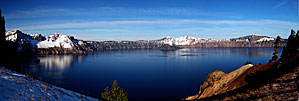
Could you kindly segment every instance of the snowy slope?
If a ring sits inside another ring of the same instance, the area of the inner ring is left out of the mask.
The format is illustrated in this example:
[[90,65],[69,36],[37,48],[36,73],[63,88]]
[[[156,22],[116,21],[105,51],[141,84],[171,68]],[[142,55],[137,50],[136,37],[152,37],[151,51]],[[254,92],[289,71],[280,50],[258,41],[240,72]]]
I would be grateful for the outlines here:
[[176,38],[166,37],[160,40],[157,40],[159,43],[171,45],[177,45],[181,46],[188,45],[192,45],[202,43],[218,43],[235,42],[248,42],[252,43],[261,42],[266,42],[273,41],[276,39],[271,37],[256,35],[250,35],[242,37],[230,39],[219,40],[213,39],[209,39],[201,38],[191,37],[186,35],[186,36]]
[[49,35],[44,37],[47,39],[40,42],[38,42],[37,47],[39,48],[43,48],[58,47],[67,48],[71,48],[75,45],[74,44],[70,38],[70,36],[59,34],[61,33],[56,33],[53,35]]
[[47,48],[56,47],[67,48],[71,49],[77,41],[75,40],[71,40],[74,38],[71,36],[69,36],[58,33],[56,33],[52,35],[43,36],[39,34],[31,35],[20,32],[22,31],[16,30],[12,30],[14,31],[10,31],[6,32],[6,40],[8,41],[17,42],[20,46],[19,45],[19,50],[23,49],[22,48],[22,44],[26,43],[30,44],[32,48],[36,49],[37,48]]
[[254,35],[249,35],[242,37],[230,39],[235,41],[238,42],[254,42],[252,43],[259,42],[265,42],[274,41],[275,39],[270,37],[264,36],[253,34]]
[[35,49],[37,48],[36,45],[39,41],[35,39],[31,36],[27,34],[25,34],[18,30],[12,30],[14,31],[10,31],[6,32],[6,40],[9,41],[15,42],[18,43],[19,46],[18,51],[21,51],[23,48],[22,44],[23,45],[29,45],[29,47],[31,47]]
[[166,37],[160,40],[157,41],[163,44],[174,45],[183,45],[181,46],[186,45],[192,45],[200,43],[205,43],[214,42],[223,41],[223,40],[207,39],[201,38],[191,37],[187,35],[185,36],[176,38]]
[[13,72],[7,69],[6,68],[0,67],[0,99],[4,101],[15,101],[13,100],[22,101],[33,101],[37,100],[37,101],[41,100],[42,101],[47,100],[45,101],[50,101],[54,100],[55,101],[96,101],[98,100],[81,94],[55,86],[32,78],[18,73]]
[[188,45],[198,43],[200,39],[198,39],[200,38],[190,37],[186,35],[186,36],[181,37],[177,38],[174,39],[174,44],[177,45]]
[[173,45],[174,43],[174,39],[168,36],[162,39],[161,40],[160,42],[164,44]]
[[276,39],[272,38],[271,38],[266,37],[262,38],[256,41],[259,42],[268,41],[272,41]]

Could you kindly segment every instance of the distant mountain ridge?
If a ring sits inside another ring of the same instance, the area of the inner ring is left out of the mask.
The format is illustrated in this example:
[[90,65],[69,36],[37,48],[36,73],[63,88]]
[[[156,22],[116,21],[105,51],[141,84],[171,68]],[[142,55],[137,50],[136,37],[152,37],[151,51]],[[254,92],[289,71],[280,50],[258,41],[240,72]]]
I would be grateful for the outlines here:
[[[176,38],[166,37],[160,40],[157,40],[157,42],[159,42],[163,44],[174,45],[182,47],[273,47],[274,45],[275,38],[273,38],[266,36],[254,35],[250,35],[242,37],[229,39],[221,39],[223,40],[212,39],[200,38],[192,37],[185,35],[187,36]],[[281,45],[282,47],[286,45],[287,41],[286,39],[281,39],[280,47]]]
[[[93,43],[97,43],[98,42],[90,41],[85,41],[76,39],[72,36],[65,35],[57,33],[56,33],[52,35],[48,35],[44,36],[40,34],[35,34],[29,35],[31,34],[26,34],[18,30],[12,30],[14,31],[10,31],[6,32],[6,40],[9,41],[14,42],[18,47],[18,51],[26,50],[23,48],[26,47],[30,47],[31,50],[37,50],[42,54],[54,54],[73,53],[83,53],[87,51],[93,51],[97,50],[98,46],[93,46]],[[27,48],[26,48],[27,50],[29,49]]]
[[276,38],[272,38],[267,36],[254,35],[250,35],[238,38],[226,39],[219,40],[215,39],[198,38],[194,37],[192,37],[187,35],[185,36],[176,38],[166,37],[160,40],[157,40],[165,44],[181,46],[188,45],[193,45],[203,43],[209,43],[226,42],[231,42],[229,41],[236,42],[247,42],[251,43],[266,42],[274,41],[275,39]]
[[[213,39],[199,38],[189,36],[185,36],[176,38],[166,37],[161,39],[155,40],[150,40],[128,41],[100,41],[102,42],[94,41],[86,41],[74,38],[74,36],[64,35],[59,33],[55,33],[52,35],[48,35],[44,36],[40,34],[26,34],[18,30],[14,30],[6,32],[6,40],[13,42],[18,46],[18,51],[26,50],[37,50],[41,54],[66,54],[83,53],[102,50],[117,49],[136,49],[155,48],[160,47],[164,45],[177,46],[183,48],[194,47],[192,48],[209,47],[273,47],[275,38],[268,37],[266,36],[252,35],[236,38],[220,40]],[[286,39],[282,39],[280,46],[285,46],[287,41]]]

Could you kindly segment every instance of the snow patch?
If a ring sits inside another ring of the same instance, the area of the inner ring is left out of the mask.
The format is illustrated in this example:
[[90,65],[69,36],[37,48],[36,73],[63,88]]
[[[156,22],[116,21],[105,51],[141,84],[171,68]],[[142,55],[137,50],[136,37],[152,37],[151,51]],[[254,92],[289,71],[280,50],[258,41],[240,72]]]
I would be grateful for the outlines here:
[[6,32],[6,40],[9,41],[16,42],[17,38],[17,36],[16,31],[10,31]]
[[276,39],[272,38],[269,38],[266,37],[262,38],[256,41],[259,42],[268,41],[272,41]]
[[253,67],[251,66],[255,66],[252,64],[248,64],[248,66]]
[[168,36],[159,41],[162,42],[160,43],[171,45],[193,45],[199,43],[215,42],[222,41],[222,40],[209,39],[205,39],[193,37],[191,37],[187,35],[185,36],[176,38],[172,38]]
[[46,37],[46,40],[39,42],[37,45],[38,48],[47,48],[56,47],[69,48],[71,49],[74,44],[70,38],[68,37],[70,36],[59,34],[61,33],[56,33],[53,35],[44,36]]

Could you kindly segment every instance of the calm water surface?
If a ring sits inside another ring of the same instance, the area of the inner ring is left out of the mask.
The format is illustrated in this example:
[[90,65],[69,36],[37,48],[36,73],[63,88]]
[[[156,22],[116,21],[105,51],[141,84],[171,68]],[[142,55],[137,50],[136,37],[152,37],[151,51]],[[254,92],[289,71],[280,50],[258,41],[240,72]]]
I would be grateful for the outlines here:
[[153,49],[139,50],[124,50],[104,51],[92,54],[84,55],[55,55],[43,56],[37,57],[41,60],[39,64],[24,65],[20,71],[31,75],[42,80],[52,83],[56,85],[89,95],[95,97],[100,97],[101,92],[105,89],[106,86],[111,86],[114,80],[118,80],[119,86],[127,91],[129,99],[154,99],[158,98],[175,99],[183,98],[198,93],[200,85],[204,82],[206,75],[216,70],[221,70],[225,72],[230,72],[240,67],[247,61],[257,64],[262,63],[262,64],[267,63],[271,57],[273,52],[273,48],[200,48],[198,49],[183,49],[172,51],[165,51]]

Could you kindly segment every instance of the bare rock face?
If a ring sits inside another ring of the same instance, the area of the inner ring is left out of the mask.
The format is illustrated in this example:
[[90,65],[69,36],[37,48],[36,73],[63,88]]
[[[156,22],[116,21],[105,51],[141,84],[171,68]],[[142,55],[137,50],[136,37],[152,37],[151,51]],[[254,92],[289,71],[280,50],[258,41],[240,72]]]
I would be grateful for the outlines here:
[[215,82],[220,80],[223,75],[225,75],[225,73],[223,71],[217,70],[209,74],[208,75],[206,79],[206,83],[205,81],[204,84],[200,86],[201,89],[205,89],[210,86],[214,85]]
[[290,71],[290,72],[285,74],[280,77],[273,80],[256,88],[252,89],[248,89],[245,91],[243,91],[220,97],[215,97],[215,99],[208,99],[211,100],[226,100],[224,101],[233,100],[245,100],[243,99],[259,100],[263,101],[270,100],[296,100],[298,101],[298,95],[299,87],[298,89],[299,80],[298,76],[299,72],[299,66],[297,66],[297,67],[291,70]]
[[203,98],[208,97],[222,93],[233,90],[240,87],[247,84],[246,83],[246,82],[238,84],[239,85],[229,85],[235,80],[239,77],[240,77],[242,73],[243,73],[248,69],[254,65],[249,64],[247,65],[245,65],[234,71],[229,73],[225,73],[221,71],[217,70],[213,72],[208,75],[205,82],[200,86],[200,90],[199,93],[193,96],[187,98],[184,100],[190,100],[199,99]]

